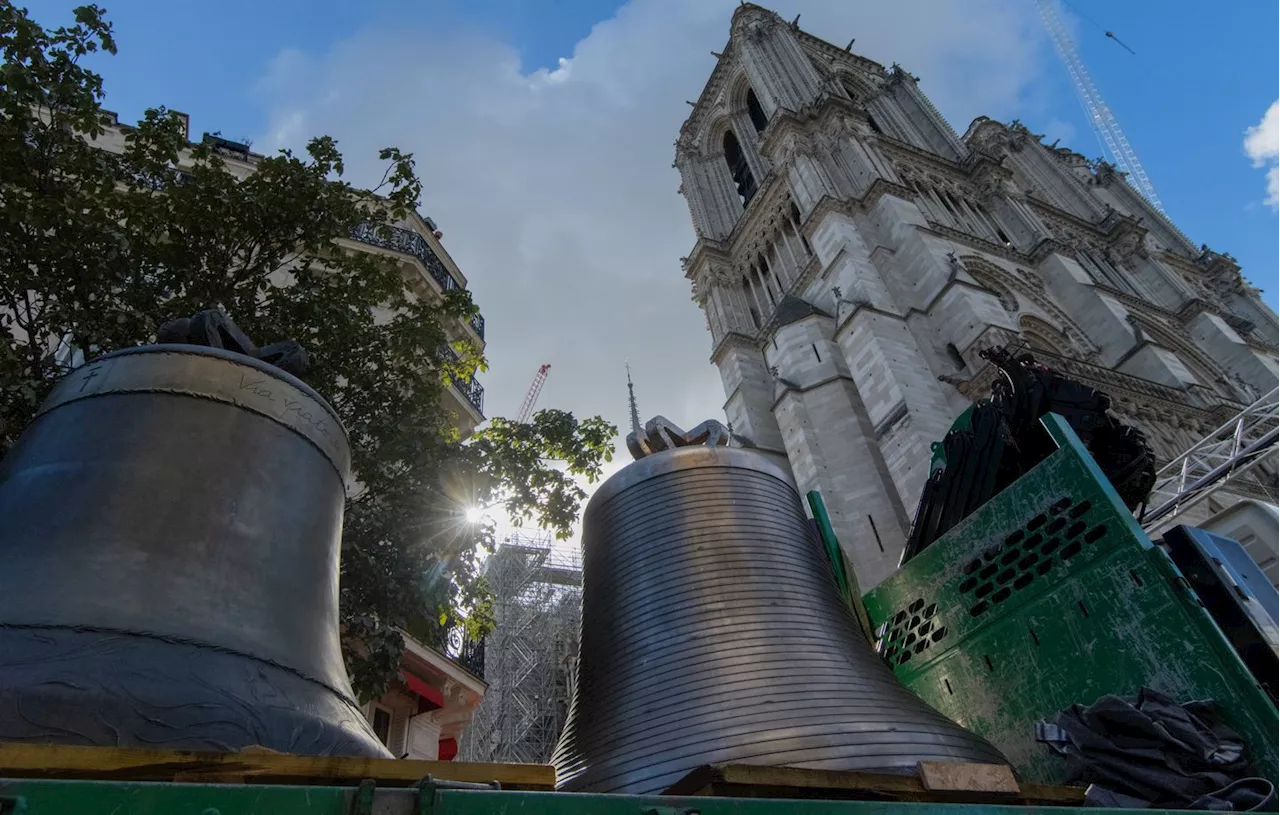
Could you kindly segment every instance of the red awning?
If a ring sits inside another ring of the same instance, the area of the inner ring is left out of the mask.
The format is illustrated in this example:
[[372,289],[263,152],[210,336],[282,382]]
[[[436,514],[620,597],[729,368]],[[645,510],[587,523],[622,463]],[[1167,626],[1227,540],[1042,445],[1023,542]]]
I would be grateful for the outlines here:
[[442,692],[411,673],[404,672],[403,677],[408,689],[419,697],[418,713],[420,713],[444,707],[444,700]]
[[456,739],[449,738],[439,740],[438,747],[438,760],[443,761],[452,761],[457,756],[458,750],[458,744]]

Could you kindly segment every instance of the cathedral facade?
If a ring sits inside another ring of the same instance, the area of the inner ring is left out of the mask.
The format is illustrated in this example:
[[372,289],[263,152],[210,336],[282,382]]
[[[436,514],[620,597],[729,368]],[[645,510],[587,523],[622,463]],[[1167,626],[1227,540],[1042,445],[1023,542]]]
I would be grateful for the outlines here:
[[[1064,374],[1111,394],[1116,415],[1145,431],[1160,461],[1171,459],[1277,384],[1277,318],[1244,279],[1232,257],[1194,243],[1107,164],[1043,141],[1024,126],[978,117],[961,136],[948,125],[904,68],[882,65],[809,35],[765,8],[744,3],[733,14],[729,41],[676,141],[676,164],[698,239],[682,264],[712,336],[711,360],[721,372],[731,430],[763,451],[787,458],[800,490],[820,490],[838,536],[865,591],[895,570],[929,466],[932,448],[971,401],[987,394],[995,372],[978,354],[993,345],[1024,346]],[[1234,501],[1224,490],[1218,506]]]

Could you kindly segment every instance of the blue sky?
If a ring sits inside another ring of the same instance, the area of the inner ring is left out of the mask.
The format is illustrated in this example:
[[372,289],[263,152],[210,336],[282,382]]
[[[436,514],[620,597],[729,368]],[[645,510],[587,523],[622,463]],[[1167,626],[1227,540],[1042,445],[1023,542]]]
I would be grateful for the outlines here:
[[[1076,0],[1063,8],[1086,64],[1136,150],[1173,220],[1194,239],[1233,254],[1272,306],[1276,306],[1278,253],[1275,213],[1262,204],[1261,172],[1242,154],[1242,134],[1277,96],[1277,4],[1225,3],[1209,8],[1197,0],[1106,2],[1102,0]],[[555,66],[596,23],[611,18],[622,4],[613,0],[483,0],[441,0],[437,2],[309,0],[224,0],[214,6],[183,0],[166,3],[120,0],[106,4],[115,27],[121,54],[97,64],[107,78],[108,104],[127,118],[136,118],[146,106],[162,103],[193,114],[193,131],[220,130],[230,138],[247,138],[262,131],[266,112],[253,99],[252,88],[275,56],[287,48],[320,54],[356,30],[418,25],[488,34],[516,48],[525,71]],[[1021,119],[1091,157],[1102,153],[1059,65],[1045,73]],[[66,14],[64,4],[41,1],[32,9],[40,19]],[[1104,29],[1113,31],[1136,55],[1104,36]]]
[[[130,119],[139,117],[146,107],[161,104],[192,114],[194,129],[222,129],[226,135],[255,133],[262,129],[265,111],[253,103],[251,89],[277,54],[289,48],[320,54],[357,30],[403,27],[409,25],[481,32],[503,40],[518,50],[525,70],[556,66],[558,59],[571,54],[576,42],[587,35],[594,24],[612,16],[622,4],[613,0],[560,0],[537,2],[526,0],[433,0],[425,3],[406,0],[363,0],[359,3],[335,0],[224,0],[215,6],[186,0],[158,3],[147,0],[100,1],[115,29],[119,55],[93,63],[107,78],[108,106]],[[65,3],[38,0],[30,10],[45,25],[51,16],[69,20],[74,0]]]
[[[159,103],[190,113],[194,136],[213,130],[268,150],[326,132],[340,139],[353,181],[377,177],[376,149],[393,143],[415,152],[425,184],[424,211],[437,220],[488,321],[490,371],[482,377],[489,414],[514,413],[540,363],[553,365],[541,402],[626,424],[625,358],[631,361],[643,413],[663,413],[685,427],[718,415],[725,395],[707,356],[709,339],[677,262],[694,244],[687,211],[676,191],[672,141],[725,41],[735,0],[398,0],[219,0],[101,0],[115,24],[120,55],[93,61],[106,78],[107,106],[129,121]],[[1245,134],[1277,99],[1277,6],[1262,2],[1207,4],[1197,0],[1071,0],[1065,11],[1093,77],[1126,131],[1173,220],[1194,240],[1234,255],[1274,308],[1277,295],[1277,213],[1267,203],[1266,168],[1255,167],[1242,148]],[[921,87],[961,133],[977,114],[1022,122],[1092,157],[1100,152],[1030,0],[777,0],[771,6],[815,34],[888,64],[897,61],[921,78]],[[69,20],[71,2],[38,0],[30,10],[45,25]],[[1114,31],[1136,54],[1123,50],[1077,12]]]
[[[1242,153],[1242,129],[1258,122],[1277,94],[1277,3],[1243,2],[1208,4],[1186,0],[1110,3],[1099,0],[1075,0],[1066,10],[1078,9],[1105,29],[1076,16],[1077,45],[1091,75],[1127,135],[1172,220],[1195,241],[1235,255],[1254,285],[1265,289],[1271,307],[1277,306],[1277,213],[1261,203],[1265,195],[1263,175]],[[1074,126],[1074,135],[1062,142],[1091,157],[1102,154],[1062,69],[1046,73],[1057,114]],[[1104,30],[1112,30],[1136,55],[1106,38]]]

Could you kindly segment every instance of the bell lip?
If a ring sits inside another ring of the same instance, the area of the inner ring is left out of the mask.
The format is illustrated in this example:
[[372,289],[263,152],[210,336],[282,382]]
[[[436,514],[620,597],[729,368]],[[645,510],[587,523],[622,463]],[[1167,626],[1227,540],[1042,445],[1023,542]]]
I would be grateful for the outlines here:
[[775,478],[785,483],[798,498],[799,492],[793,476],[777,463],[762,453],[743,448],[698,445],[677,448],[648,455],[631,463],[605,481],[596,491],[589,501],[584,514],[584,518],[621,492],[645,481],[675,472],[704,468],[731,468],[753,470]]
[[[180,352],[215,357],[238,364],[254,368],[261,372],[282,380],[290,384],[321,404],[325,409],[341,427],[340,417],[326,399],[305,382],[287,371],[251,356],[215,347],[177,343],[157,343],[118,350],[101,355],[89,361],[86,365],[97,361],[140,354]],[[346,432],[343,426],[344,436]]]
[[349,437],[341,419],[328,401],[310,386],[297,377],[273,365],[241,353],[213,347],[178,343],[159,343],[117,350],[97,357],[70,372],[58,382],[36,411],[36,418],[80,399],[115,393],[140,392],[133,389],[99,391],[81,396],[64,397],[62,392],[79,378],[92,375],[88,373],[97,364],[129,357],[155,355],[196,356],[210,358],[250,369],[285,383],[322,408],[338,432],[332,449],[301,428],[292,425],[278,416],[241,404],[241,408],[248,409],[282,425],[305,439],[322,453],[344,482],[349,476],[351,455]]

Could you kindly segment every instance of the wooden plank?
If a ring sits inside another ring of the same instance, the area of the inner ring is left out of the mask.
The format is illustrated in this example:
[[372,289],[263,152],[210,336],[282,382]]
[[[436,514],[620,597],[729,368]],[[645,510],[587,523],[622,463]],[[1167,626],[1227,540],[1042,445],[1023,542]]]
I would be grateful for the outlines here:
[[789,787],[805,789],[854,790],[890,795],[895,797],[923,792],[922,784],[916,776],[881,773],[807,769],[787,767],[770,767],[747,765],[726,765],[719,768],[722,774],[720,780],[726,784],[778,787]]
[[1012,803],[1034,805],[1078,806],[1084,802],[1084,788],[1031,784],[1015,785],[1014,792],[928,789],[920,776],[850,771],[841,771],[747,765],[706,765],[695,769],[664,791],[666,795],[694,796],[812,798],[933,802]]
[[545,790],[554,789],[554,769],[547,765],[475,763],[330,756],[301,756],[258,751],[226,753],[36,744],[0,743],[0,777],[71,778],[110,780],[200,781],[205,782],[232,779],[253,783],[310,783],[315,784],[356,783],[363,779],[374,779],[380,786],[409,786],[429,775],[437,779],[483,783],[498,781],[503,788]]
[[920,761],[918,767],[923,788],[930,791],[965,792],[976,792],[1017,795],[1020,790],[1011,768],[1006,765],[932,761]]

